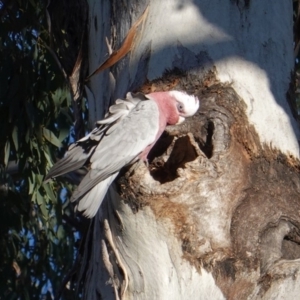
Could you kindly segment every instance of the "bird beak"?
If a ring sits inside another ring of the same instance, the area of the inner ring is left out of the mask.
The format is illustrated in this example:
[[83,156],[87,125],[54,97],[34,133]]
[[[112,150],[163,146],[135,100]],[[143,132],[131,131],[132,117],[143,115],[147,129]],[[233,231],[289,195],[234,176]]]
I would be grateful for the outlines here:
[[179,115],[179,119],[177,123],[175,124],[177,125],[182,123],[185,119],[184,117],[180,116]]

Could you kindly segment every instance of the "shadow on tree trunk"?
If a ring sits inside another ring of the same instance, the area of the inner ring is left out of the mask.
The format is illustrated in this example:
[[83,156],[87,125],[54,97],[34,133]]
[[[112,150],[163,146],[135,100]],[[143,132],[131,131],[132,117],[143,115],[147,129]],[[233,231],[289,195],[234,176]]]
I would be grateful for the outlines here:
[[[198,96],[201,100],[201,107],[199,112],[180,126],[169,127],[149,156],[149,169],[144,164],[135,169],[133,174],[125,174],[118,179],[117,189],[121,199],[115,192],[109,191],[106,202],[94,223],[92,250],[92,254],[85,258],[89,260],[85,281],[86,299],[96,299],[96,290],[101,294],[122,298],[127,291],[144,293],[148,284],[148,270],[141,267],[141,260],[149,260],[143,256],[150,253],[155,249],[145,249],[136,239],[144,240],[144,243],[157,244],[165,236],[159,230],[170,233],[168,239],[175,240],[181,245],[181,255],[177,255],[171,243],[167,242],[169,255],[175,260],[184,260],[196,268],[200,275],[204,270],[211,272],[219,288],[227,299],[244,299],[248,297],[262,297],[268,290],[271,281],[292,276],[298,262],[293,260],[300,258],[299,231],[300,191],[299,162],[291,156],[286,156],[270,146],[261,143],[253,127],[248,122],[243,101],[229,85],[221,85],[215,79],[213,73],[208,73],[201,81],[194,75],[168,72],[162,79],[145,84],[140,91],[146,92],[158,90],[177,89],[185,90]],[[152,226],[158,231],[158,236],[141,237],[142,231]],[[164,266],[158,263],[153,268],[158,272],[163,272]],[[131,220],[142,218],[137,224]],[[177,276],[181,276],[180,269],[176,269]],[[112,242],[108,237],[107,232],[111,233]]]

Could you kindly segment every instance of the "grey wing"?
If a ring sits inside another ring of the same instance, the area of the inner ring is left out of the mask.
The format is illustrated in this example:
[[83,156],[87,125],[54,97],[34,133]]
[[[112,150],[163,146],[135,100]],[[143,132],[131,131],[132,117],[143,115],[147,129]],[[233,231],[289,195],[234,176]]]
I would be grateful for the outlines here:
[[136,160],[146,147],[150,145],[156,140],[159,128],[159,113],[157,105],[154,101],[148,100],[150,101],[141,101],[130,112],[126,118],[119,122],[117,129],[112,132],[108,135],[104,135],[101,141],[95,150],[91,157],[91,169],[74,192],[71,201],[79,200],[81,198],[99,183],[114,174],[119,172],[121,168]]
[[91,149],[86,149],[80,145],[76,144],[72,144],[69,149],[64,158],[63,158],[54,165],[50,170],[46,176],[44,182],[48,181],[52,178],[68,173],[78,169],[84,166],[84,165],[89,158],[94,149],[95,149],[96,145],[95,145],[89,148]]
[[90,218],[94,217],[98,210],[106,194],[109,187],[114,180],[118,174],[117,172],[104,180],[100,182],[95,186],[80,199],[76,207],[76,210],[83,212],[83,215],[89,218]]
[[125,100],[121,99],[117,99],[114,105],[109,108],[109,111],[104,119],[96,123],[96,128],[94,128],[92,132],[85,137],[70,146],[64,158],[63,158],[54,165],[46,176],[44,182],[48,181],[52,178],[65,174],[78,169],[84,166],[89,159],[96,147],[104,135],[114,131],[117,127],[119,122],[128,115],[131,110],[142,100],[146,100],[145,95],[143,98],[142,94],[134,95],[133,96],[129,93],[128,93]]
[[48,181],[52,178],[68,173],[83,167],[88,160],[103,136],[105,131],[109,128],[111,124],[107,124],[105,125],[99,126],[93,129],[93,131],[83,138],[79,140],[70,146],[67,152],[63,158],[57,162],[55,164],[50,170],[46,176],[44,182]]

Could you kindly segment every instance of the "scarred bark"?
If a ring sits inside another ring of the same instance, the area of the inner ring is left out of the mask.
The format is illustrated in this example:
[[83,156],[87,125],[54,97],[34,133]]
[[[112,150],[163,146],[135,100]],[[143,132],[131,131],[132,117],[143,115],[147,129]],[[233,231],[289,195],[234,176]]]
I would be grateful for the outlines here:
[[[210,72],[204,79],[205,85],[201,84],[197,76],[193,75],[170,73],[159,80],[147,84],[140,90],[144,91],[168,88],[173,83],[174,88],[186,90],[202,98],[202,106],[198,114],[179,127],[170,128],[150,154],[149,169],[144,164],[119,179],[117,186],[122,199],[115,193],[108,195],[108,215],[104,216],[106,226],[110,227],[115,245],[113,250],[105,234],[102,241],[107,257],[105,261],[116,260],[118,264],[112,264],[110,274],[119,275],[119,280],[113,285],[120,296],[125,292],[131,299],[138,292],[140,299],[176,297],[173,299],[188,299],[195,294],[178,294],[182,287],[175,292],[171,290],[147,294],[147,290],[161,284],[153,276],[162,272],[172,283],[172,275],[164,274],[165,262],[159,262],[160,256],[164,257],[164,253],[154,253],[156,246],[169,234],[168,250],[177,279],[184,278],[187,270],[177,266],[184,262],[198,273],[199,277],[194,283],[208,280],[203,276],[203,269],[210,273],[216,285],[208,288],[198,288],[198,293],[212,291],[203,298],[199,295],[199,299],[223,299],[268,299],[271,287],[281,281],[281,285],[288,285],[290,280],[296,280],[300,254],[299,237],[300,185],[299,173],[300,165],[297,160],[261,143],[255,129],[248,122],[243,101],[229,85],[220,84]],[[161,235],[150,236],[154,226],[156,231],[164,231]],[[148,268],[138,267],[142,263],[149,264]],[[144,215],[142,224],[138,214]],[[185,288],[190,290],[191,281]],[[137,219],[133,223],[130,219]]]
[[[276,63],[282,53],[281,42],[285,36],[271,34],[267,44],[257,44],[257,54],[247,38],[236,36],[232,26],[211,17],[218,14],[214,11],[207,19],[218,24],[210,32],[208,22],[200,17],[209,11],[210,2],[195,1],[196,10],[190,13],[191,19],[200,10],[199,19],[194,19],[196,29],[200,18],[203,25],[201,35],[208,31],[219,42],[226,37],[223,49],[211,47],[213,39],[203,40],[194,34],[196,44],[189,44],[191,37],[186,37],[187,27],[179,28],[177,36],[173,37],[172,18],[179,18],[179,12],[170,10],[171,15],[162,22],[166,28],[160,29],[171,34],[165,38],[169,43],[158,50],[160,32],[156,31],[157,14],[164,4],[151,3],[148,18],[131,54],[111,70],[116,84],[114,90],[104,90],[105,98],[110,92],[111,97],[120,96],[128,90],[146,92],[179,89],[198,96],[201,100],[201,108],[195,116],[178,127],[169,127],[149,156],[149,166],[141,164],[134,168],[124,171],[108,194],[100,212],[94,221],[91,235],[92,247],[85,252],[84,265],[87,270],[84,287],[86,299],[97,299],[99,293],[105,299],[269,299],[278,297],[282,299],[296,299],[299,292],[300,205],[299,150],[296,139],[298,130],[290,112],[285,95],[288,88],[290,61],[281,66],[283,73],[272,75],[272,52]],[[256,33],[262,20],[274,20],[268,14],[266,2],[248,1],[247,7],[242,7],[233,1],[224,5],[234,21],[240,17],[241,24],[246,25],[248,32]],[[125,10],[120,11],[117,4],[113,3],[114,22],[112,31],[120,42],[138,15],[144,11],[145,4],[129,3]],[[253,12],[259,4],[266,12],[264,16]],[[254,52],[241,51],[241,44],[249,46]],[[182,14],[191,9],[192,5],[182,8]],[[272,8],[279,9],[281,4],[277,1]],[[285,26],[287,22],[278,25],[275,17],[274,26]],[[102,73],[101,82],[109,79]],[[263,31],[259,38],[265,39]],[[171,5],[176,5],[171,1],[165,1]],[[185,24],[193,21],[184,19]],[[136,13],[130,14],[130,7]],[[236,30],[243,31],[239,26]]]

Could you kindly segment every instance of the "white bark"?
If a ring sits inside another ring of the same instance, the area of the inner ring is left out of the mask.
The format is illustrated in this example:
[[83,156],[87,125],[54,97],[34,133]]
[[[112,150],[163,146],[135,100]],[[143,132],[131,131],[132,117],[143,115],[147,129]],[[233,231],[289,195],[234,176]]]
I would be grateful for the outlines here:
[[[106,37],[110,42],[111,36],[111,30],[110,17],[111,13],[109,1],[89,1],[89,57],[89,70],[91,74],[109,55],[109,48],[106,42]],[[96,121],[102,119],[108,108],[110,101],[110,99],[114,89],[114,83],[110,75],[109,70],[106,70],[96,76],[92,77],[86,88],[89,110],[89,119],[90,127],[93,128]]]
[[[141,74],[141,58],[149,54],[149,63],[142,73],[150,80],[161,77],[166,69],[177,67],[197,74],[200,69],[209,70],[215,67],[218,79],[224,83],[230,83],[241,98],[247,105],[247,115],[257,132],[261,142],[299,158],[299,130],[287,103],[286,96],[294,63],[292,28],[292,1],[283,1],[251,0],[248,9],[238,5],[244,1],[199,0],[191,1],[163,0],[165,1],[150,1],[148,16],[135,47],[129,56],[122,60],[114,70],[115,78],[115,87],[107,71],[92,78],[90,88],[94,97],[89,99],[91,122],[102,117],[111,99],[124,95]],[[115,230],[117,244],[129,276],[129,284],[125,299],[224,299],[225,297],[217,285],[211,273],[200,267],[201,273],[183,257],[182,246],[171,223],[157,219],[149,207],[144,208],[135,214],[110,190],[110,206],[121,215],[124,231]],[[197,220],[197,232],[199,240],[199,251],[204,254],[215,248],[228,249],[230,245],[231,208],[239,202],[243,187],[237,178],[235,192],[223,190],[226,185],[226,176],[219,176],[221,189],[217,191],[209,186],[215,176],[211,176],[198,183],[194,198],[183,200],[184,197],[172,200],[188,205],[193,219]],[[98,1],[90,0],[90,71],[95,70],[104,59],[108,51],[105,45],[105,36],[110,37],[110,32],[117,32],[117,46],[123,40],[131,26],[146,8],[145,4],[128,1],[123,11],[114,15],[119,17],[115,22],[121,24],[121,29],[115,24],[110,27],[112,9],[107,6],[107,1]],[[275,299],[279,294],[282,299],[292,299],[283,293],[286,287],[293,296],[299,294],[299,277],[287,271],[281,280],[276,282],[264,295],[258,286],[246,299]],[[251,274],[245,274],[245,279],[254,284],[259,278],[256,270]],[[231,207],[226,203],[227,195],[231,195]],[[241,174],[247,171],[237,164],[236,169],[241,168]],[[93,26],[97,17],[98,29]],[[109,220],[114,228],[113,218]],[[211,166],[213,171],[213,162],[208,162]],[[180,184],[180,179],[173,184]]]
[[[129,59],[121,62],[122,70],[117,80],[116,92],[112,91],[114,85],[109,78],[107,71],[91,79],[91,88],[95,97],[95,102],[89,101],[91,118],[92,122],[103,115],[112,96],[116,97],[123,96],[136,74],[139,60],[151,42],[151,55],[147,77],[151,80],[161,76],[165,70],[176,66],[176,62],[182,58],[178,48],[179,44],[191,51],[196,55],[203,51],[207,53],[209,59],[203,67],[208,68],[215,66],[220,80],[232,84],[235,89],[246,103],[248,107],[248,117],[258,132],[262,142],[299,157],[299,143],[300,135],[298,127],[291,115],[286,99],[286,94],[294,64],[292,25],[292,2],[276,0],[271,2],[256,0],[251,1],[249,9],[242,8],[232,2],[212,1],[189,1],[183,2],[172,0],[150,2],[150,11],[141,36],[139,45],[135,48]],[[96,69],[108,54],[105,38],[110,38],[109,26],[110,22],[110,9],[107,1],[91,1],[90,42],[90,70]],[[117,36],[117,41],[122,41],[132,24],[139,16],[144,9],[140,8],[132,15],[128,12],[126,19],[118,20],[122,25],[122,37]],[[99,102],[104,103],[104,106],[94,104]],[[191,62],[186,61],[187,67]],[[96,30],[95,25],[96,21],[98,25]]]
[[[125,228],[124,233],[117,241],[118,248],[125,263],[129,278],[128,299],[172,299],[176,300],[189,299],[225,299],[220,289],[216,286],[212,275],[204,269],[201,270],[201,274],[186,260],[182,259],[183,254],[181,243],[175,236],[174,228],[168,220],[157,220],[150,208],[146,208],[138,213],[133,215],[129,206],[124,204],[116,193],[111,190],[109,197],[113,208],[122,216],[122,226]],[[118,222],[111,222],[112,225]]]
[[[289,87],[291,72],[294,66],[292,24],[292,1],[272,1],[271,6],[269,1],[251,0],[249,9],[242,9],[229,1],[187,1],[182,3],[172,0],[151,2],[149,16],[146,24],[141,43],[132,56],[132,60],[137,63],[141,54],[150,41],[152,49],[148,76],[150,80],[161,76],[167,67],[171,69],[182,54],[178,52],[178,42],[196,55],[202,51],[206,52],[210,59],[210,63],[206,62],[206,68],[216,67],[219,79],[223,82],[229,82],[247,104],[249,118],[259,134],[261,141],[273,146],[284,152],[289,152],[299,158],[299,129],[291,115],[286,99],[286,93]],[[135,70],[131,68],[130,73],[133,79]]]

